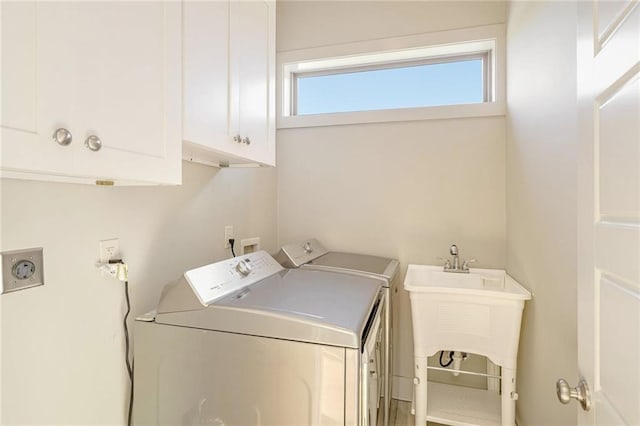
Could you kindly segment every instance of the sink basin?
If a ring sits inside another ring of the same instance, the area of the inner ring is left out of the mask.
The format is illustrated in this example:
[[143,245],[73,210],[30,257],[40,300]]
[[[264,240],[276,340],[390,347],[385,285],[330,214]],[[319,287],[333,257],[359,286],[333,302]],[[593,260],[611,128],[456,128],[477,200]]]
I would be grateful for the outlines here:
[[430,356],[441,350],[452,350],[474,353],[487,356],[495,363],[504,367],[515,368],[521,320],[525,300],[531,299],[531,294],[503,270],[472,268],[469,273],[444,272],[442,266],[409,264],[403,287],[410,292],[414,338],[414,350],[416,356]]
[[471,268],[469,273],[462,273],[444,272],[442,266],[409,264],[404,283],[405,289],[411,292],[424,293],[443,293],[464,294],[516,300],[530,300],[532,295],[523,287],[507,274],[504,270]]

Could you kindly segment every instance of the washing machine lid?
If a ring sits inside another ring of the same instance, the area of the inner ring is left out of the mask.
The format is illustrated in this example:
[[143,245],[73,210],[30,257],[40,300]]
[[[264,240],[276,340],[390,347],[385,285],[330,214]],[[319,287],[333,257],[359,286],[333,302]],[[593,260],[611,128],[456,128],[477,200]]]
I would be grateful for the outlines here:
[[[362,334],[371,313],[378,302],[383,281],[368,277],[354,276],[331,272],[307,270],[283,270],[241,288],[205,306],[192,306],[190,310],[171,310],[169,301],[161,300],[155,323],[243,334],[354,348],[360,348]],[[175,288],[189,286],[185,279],[171,286]],[[178,291],[163,292],[163,299],[170,298]]]
[[316,238],[283,245],[276,255],[276,260],[283,266],[289,268],[309,267],[319,270],[329,270],[382,277],[389,282],[393,280],[398,272],[399,264],[397,260],[388,258],[361,254],[341,252],[329,252]]
[[388,281],[391,281],[397,273],[399,264],[397,260],[383,257],[351,253],[337,252],[328,252],[302,266],[320,270],[331,270],[358,274],[359,273],[383,277]]

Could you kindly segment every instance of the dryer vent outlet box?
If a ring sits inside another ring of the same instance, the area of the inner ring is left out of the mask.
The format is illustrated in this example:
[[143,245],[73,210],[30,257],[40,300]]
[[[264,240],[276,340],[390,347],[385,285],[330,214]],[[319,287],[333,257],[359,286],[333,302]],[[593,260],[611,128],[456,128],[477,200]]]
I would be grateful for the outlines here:
[[0,284],[1,293],[6,293],[37,286],[44,285],[43,256],[43,248],[33,248],[29,249],[7,251],[0,253],[2,258],[2,272]]
[[242,239],[240,242],[240,248],[241,246],[240,254],[246,254],[258,251],[260,250],[260,238],[258,237],[253,237],[255,238]]

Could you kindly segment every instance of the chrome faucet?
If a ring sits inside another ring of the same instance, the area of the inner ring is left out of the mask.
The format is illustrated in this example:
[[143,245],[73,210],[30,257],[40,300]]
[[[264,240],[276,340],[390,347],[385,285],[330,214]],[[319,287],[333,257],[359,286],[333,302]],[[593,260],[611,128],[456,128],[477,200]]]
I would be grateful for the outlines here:
[[475,262],[477,259],[471,259],[463,261],[462,264],[460,264],[458,247],[455,244],[450,246],[450,250],[451,260],[442,258],[439,258],[444,261],[443,271],[446,272],[465,273],[469,273],[469,267],[470,263]]
[[455,245],[451,245],[449,250],[452,257],[452,262],[451,269],[456,270],[460,269],[459,260],[459,254],[457,246],[454,244]]

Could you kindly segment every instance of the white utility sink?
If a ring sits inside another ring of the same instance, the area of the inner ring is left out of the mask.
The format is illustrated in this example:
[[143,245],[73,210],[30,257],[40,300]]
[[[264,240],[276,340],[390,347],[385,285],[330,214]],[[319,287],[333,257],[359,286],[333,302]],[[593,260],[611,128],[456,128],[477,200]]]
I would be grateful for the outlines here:
[[411,292],[421,292],[463,294],[506,299],[523,300],[530,300],[531,294],[503,270],[491,269],[480,269],[472,268],[469,273],[444,272],[442,266],[409,264],[404,283],[405,289]]
[[[515,422],[516,380],[516,368],[521,319],[525,301],[531,299],[531,294],[503,270],[485,269],[470,269],[469,273],[447,272],[440,266],[409,264],[403,287],[410,292],[414,339],[415,403],[416,425],[424,425],[426,420],[451,425],[513,426]],[[461,389],[448,385],[427,385],[428,358],[441,350],[467,352],[486,356],[494,363],[501,367],[501,393]]]

